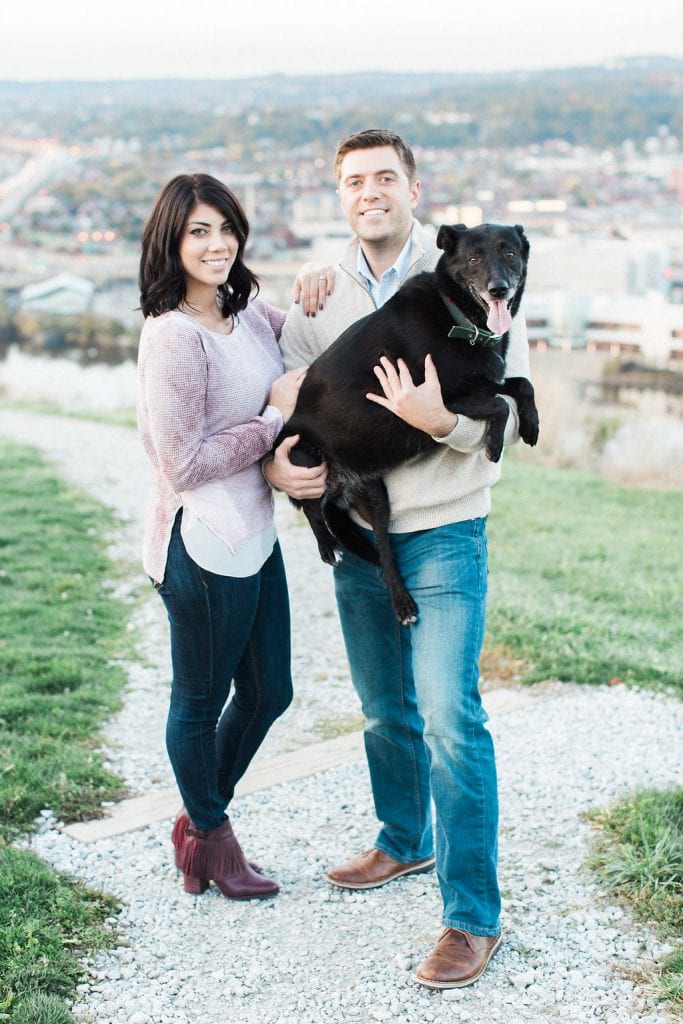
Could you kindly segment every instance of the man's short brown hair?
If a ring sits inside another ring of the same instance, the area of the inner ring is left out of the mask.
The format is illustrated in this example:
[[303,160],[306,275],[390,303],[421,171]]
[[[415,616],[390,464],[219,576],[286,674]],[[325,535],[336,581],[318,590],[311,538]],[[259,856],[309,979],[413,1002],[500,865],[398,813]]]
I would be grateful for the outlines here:
[[340,142],[335,155],[335,172],[338,181],[340,179],[341,169],[341,164],[345,156],[351,151],[389,146],[397,152],[404,170],[411,184],[415,181],[417,174],[416,162],[412,151],[399,135],[392,131],[381,129],[369,129],[350,134]]

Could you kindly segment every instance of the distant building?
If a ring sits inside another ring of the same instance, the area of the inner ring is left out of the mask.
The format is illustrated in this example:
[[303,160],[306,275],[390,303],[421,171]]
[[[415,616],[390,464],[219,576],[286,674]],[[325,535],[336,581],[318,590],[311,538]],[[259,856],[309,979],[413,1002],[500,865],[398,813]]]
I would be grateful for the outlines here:
[[87,313],[90,309],[95,287],[91,281],[73,274],[65,272],[41,282],[28,285],[21,290],[19,297],[19,310],[29,312],[39,312],[60,315],[71,315]]
[[616,296],[646,296],[655,291],[667,296],[671,289],[669,280],[672,257],[671,246],[661,241],[654,241],[643,238],[625,240],[569,237],[565,239],[550,239],[531,235],[531,252],[527,288],[534,290],[562,289],[589,294],[612,294]]
[[531,346],[539,348],[583,349],[593,353],[606,352],[613,356],[626,355],[637,357],[653,365],[662,367],[683,361],[683,306],[666,302],[661,294],[655,293],[645,297],[631,296],[593,295],[561,291],[525,293],[524,306]]
[[341,213],[337,199],[328,189],[308,192],[299,196],[292,202],[292,212],[289,225],[294,234],[299,238],[313,241],[319,239],[329,237],[339,239],[339,237],[350,237],[348,225]]

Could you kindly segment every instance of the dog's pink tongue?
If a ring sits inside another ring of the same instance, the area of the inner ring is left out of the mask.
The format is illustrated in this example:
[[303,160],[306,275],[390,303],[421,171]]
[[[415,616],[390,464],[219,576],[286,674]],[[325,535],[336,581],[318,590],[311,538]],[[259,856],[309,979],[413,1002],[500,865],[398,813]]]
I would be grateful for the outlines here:
[[487,326],[492,333],[501,335],[508,331],[512,323],[512,319],[506,304],[505,300],[496,300],[491,302],[487,322]]

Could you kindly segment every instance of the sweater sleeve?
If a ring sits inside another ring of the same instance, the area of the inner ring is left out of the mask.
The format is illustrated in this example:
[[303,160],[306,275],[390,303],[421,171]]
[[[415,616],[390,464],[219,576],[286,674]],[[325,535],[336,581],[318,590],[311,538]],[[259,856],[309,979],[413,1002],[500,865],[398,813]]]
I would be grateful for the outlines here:
[[[530,380],[529,350],[526,320],[521,307],[512,323],[510,330],[505,372],[506,377],[525,377]],[[435,442],[445,444],[461,453],[470,453],[481,449],[485,446],[486,421],[471,419],[465,416],[459,415],[455,427],[446,437],[434,437]],[[519,421],[515,399],[508,396],[503,396],[510,409],[504,432],[504,445],[509,446],[519,442]]]
[[318,339],[313,322],[305,316],[300,305],[293,304],[287,314],[280,338],[280,343],[285,369],[289,370],[304,365],[310,365],[321,352],[324,347]]
[[276,307],[272,306],[264,300],[259,298],[252,300],[250,306],[263,318],[268,322],[278,340],[280,339],[286,314]]
[[209,436],[205,432],[208,361],[199,330],[165,319],[149,327],[141,367],[141,397],[146,413],[148,439],[156,453],[160,470],[177,493],[213,480],[224,478],[259,460],[271,447],[282,426],[282,416],[276,408],[267,405],[260,415]]

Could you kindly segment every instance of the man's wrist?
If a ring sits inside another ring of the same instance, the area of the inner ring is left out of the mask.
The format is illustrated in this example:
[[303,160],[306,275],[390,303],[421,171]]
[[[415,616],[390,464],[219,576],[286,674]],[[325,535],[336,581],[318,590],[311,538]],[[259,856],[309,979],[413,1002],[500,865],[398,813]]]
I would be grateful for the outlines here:
[[435,424],[436,428],[430,432],[431,436],[438,439],[442,439],[450,434],[456,427],[458,420],[457,414],[446,411],[445,415]]

